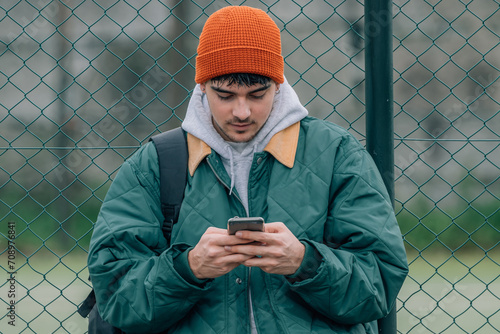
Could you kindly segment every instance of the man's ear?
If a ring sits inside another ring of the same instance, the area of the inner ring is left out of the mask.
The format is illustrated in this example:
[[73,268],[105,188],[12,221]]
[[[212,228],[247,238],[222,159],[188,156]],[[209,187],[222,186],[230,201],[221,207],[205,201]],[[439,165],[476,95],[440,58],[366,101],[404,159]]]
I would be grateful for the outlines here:
[[205,93],[206,87],[206,83],[200,83],[200,88],[203,93]]

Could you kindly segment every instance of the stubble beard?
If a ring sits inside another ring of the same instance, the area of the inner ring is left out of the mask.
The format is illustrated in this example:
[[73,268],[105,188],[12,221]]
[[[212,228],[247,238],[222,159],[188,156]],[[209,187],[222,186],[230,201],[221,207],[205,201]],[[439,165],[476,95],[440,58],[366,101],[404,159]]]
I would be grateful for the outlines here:
[[[253,139],[254,139],[257,134],[260,130],[260,129],[253,134],[252,134],[250,138],[243,140],[242,140],[235,138],[229,134],[217,123],[213,117],[212,118],[212,123],[215,129],[224,140],[232,142],[239,143],[249,142]],[[237,120],[233,120],[225,123],[229,125],[236,123],[246,123],[248,122]],[[247,131],[236,131],[237,134],[243,134]],[[255,124],[255,122],[250,122],[250,124]]]

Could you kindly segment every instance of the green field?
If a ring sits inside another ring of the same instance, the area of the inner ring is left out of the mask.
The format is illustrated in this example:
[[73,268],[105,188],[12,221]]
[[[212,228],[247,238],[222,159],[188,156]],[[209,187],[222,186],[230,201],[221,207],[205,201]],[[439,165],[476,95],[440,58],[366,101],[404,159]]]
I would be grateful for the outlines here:
[[414,259],[410,266],[410,273],[399,295],[398,308],[398,330],[403,333],[446,333],[450,334],[465,333],[500,333],[500,272],[499,267],[500,257],[498,252],[491,252],[487,255],[468,253],[456,257],[443,253],[436,253],[422,257],[409,255],[410,262]]
[[[480,333],[489,334],[498,332],[500,328],[500,282],[498,266],[500,258],[498,252],[486,257],[482,254],[465,253],[455,258],[443,253],[423,254],[423,258],[409,252],[410,274],[399,296],[398,307],[398,328],[401,333]],[[90,289],[87,283],[88,274],[84,252],[67,255],[58,260],[61,255],[48,252],[43,254],[39,251],[23,264],[18,260],[17,287],[16,324],[15,328],[7,324],[8,318],[3,318],[0,323],[3,334],[18,333],[67,333],[76,334],[85,333],[87,324],[76,312],[76,307],[85,297]],[[3,301],[6,302],[7,286],[3,285],[0,292]]]
[[[30,333],[40,334],[51,333],[65,333],[78,334],[87,332],[87,321],[76,312],[77,307],[84,299],[90,290],[88,283],[88,272],[86,268],[86,256],[82,250],[79,255],[73,254],[65,256],[59,261],[58,256],[48,251],[43,253],[39,251],[27,260],[21,261],[22,255],[17,254],[16,263],[18,269],[16,277],[16,318],[14,327],[8,324],[9,318],[3,318],[0,322],[1,334]],[[3,302],[8,302],[7,293],[9,288],[5,285],[0,288],[0,295]],[[5,262],[2,255],[1,260]]]

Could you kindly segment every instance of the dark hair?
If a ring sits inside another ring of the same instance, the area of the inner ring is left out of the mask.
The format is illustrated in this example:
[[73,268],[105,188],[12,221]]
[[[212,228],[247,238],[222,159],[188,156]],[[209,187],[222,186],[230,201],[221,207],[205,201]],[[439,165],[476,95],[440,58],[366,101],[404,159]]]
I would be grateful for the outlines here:
[[239,86],[245,86],[249,87],[257,84],[266,85],[272,80],[271,78],[257,74],[247,73],[232,73],[230,74],[223,75],[210,79],[213,81],[220,83],[227,83],[228,86],[233,86],[231,85],[236,84]]

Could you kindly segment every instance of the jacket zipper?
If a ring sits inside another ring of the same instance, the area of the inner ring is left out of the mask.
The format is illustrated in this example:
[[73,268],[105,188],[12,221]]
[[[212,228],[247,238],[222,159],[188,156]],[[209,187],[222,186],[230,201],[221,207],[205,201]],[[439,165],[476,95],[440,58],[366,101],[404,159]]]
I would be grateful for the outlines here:
[[[208,158],[206,160],[213,173],[221,184],[222,184],[229,190],[230,190],[230,186],[225,183],[217,173],[214,168],[210,162]],[[253,308],[251,294],[250,282],[251,276],[251,268],[248,268],[248,289],[249,307]],[[252,326],[252,316],[253,310],[252,313],[249,313],[249,319],[250,331],[251,333]],[[243,207],[245,206],[239,197],[239,196],[235,195],[235,196]],[[254,321],[256,317],[253,317]]]
[[[208,158],[206,160],[209,166],[216,177],[220,183],[224,185],[228,190],[230,190],[230,186],[225,183],[220,177],[217,173],[214,168],[210,162]],[[239,197],[240,196],[235,195],[235,196],[243,207],[245,206]]]

